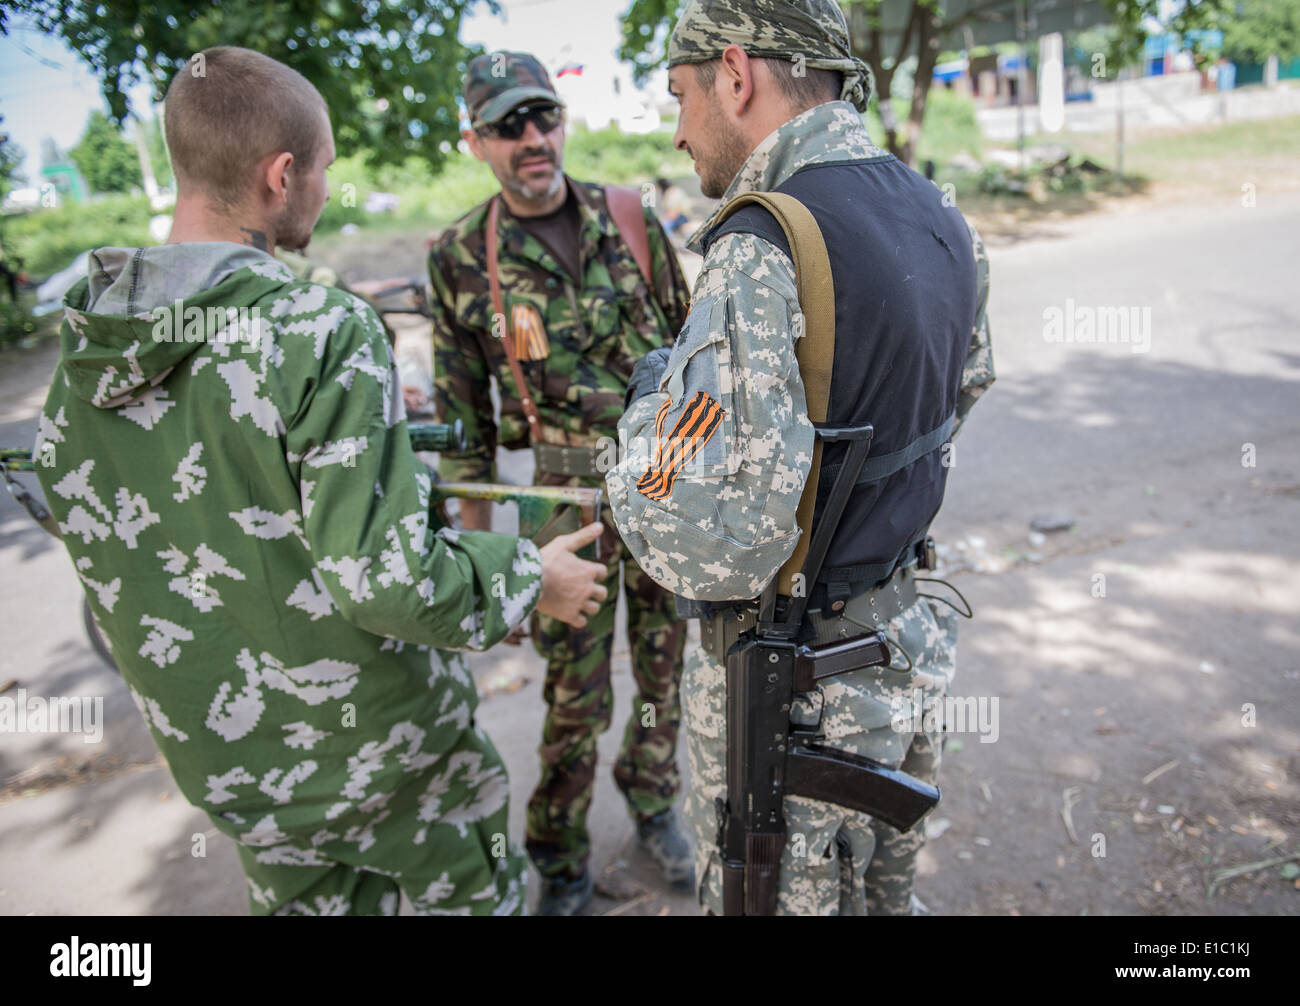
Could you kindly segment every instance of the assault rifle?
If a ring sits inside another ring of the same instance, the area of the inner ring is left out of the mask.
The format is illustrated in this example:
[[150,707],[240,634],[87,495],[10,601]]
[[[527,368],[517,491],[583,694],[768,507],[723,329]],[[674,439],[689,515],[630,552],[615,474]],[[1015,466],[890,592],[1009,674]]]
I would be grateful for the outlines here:
[[[462,450],[465,445],[463,424],[458,420],[451,424],[409,424],[408,429],[412,449],[418,452],[427,451]],[[0,461],[5,471],[33,472],[36,467],[36,461],[32,456],[30,448],[0,448]]]
[[[520,528],[537,528],[531,537],[539,544],[544,544],[557,535],[599,520],[604,493],[599,489],[448,482],[440,483],[435,480],[432,489],[432,497],[439,505],[449,499],[478,499],[501,503],[513,503],[518,507]],[[0,469],[12,495],[35,519],[49,530],[53,524],[43,505],[10,476],[10,472],[33,472],[37,466],[29,448],[0,448]],[[465,441],[462,423],[458,420],[451,424],[410,424],[408,430],[412,447],[417,453],[464,449]],[[577,553],[589,558],[599,558],[598,542]],[[439,514],[441,526],[451,526],[444,511]]]
[[761,596],[756,628],[744,632],[726,656],[727,787],[725,800],[718,799],[719,830],[718,843],[722,855],[724,915],[773,915],[776,911],[780,857],[787,838],[782,799],[788,794],[832,803],[872,815],[903,831],[910,830],[940,800],[938,788],[852,752],[825,747],[819,725],[811,728],[791,723],[790,714],[797,693],[813,692],[820,682],[842,673],[890,663],[890,648],[880,631],[844,642],[814,647],[796,642],[807,607],[809,590],[815,584],[845,506],[867,456],[874,430],[871,426],[815,428],[822,442],[847,441],[848,450],[811,541],[802,571],[806,590],[792,592],[778,618],[776,577]]
[[[559,534],[599,520],[604,492],[598,489],[450,482],[439,483],[435,480],[432,489],[433,499],[440,504],[449,499],[476,499],[502,503],[514,503],[518,509],[521,528],[537,528],[531,537],[540,545]],[[0,448],[0,466],[12,495],[40,523],[48,528],[48,514],[40,503],[10,476],[10,472],[33,472],[37,466],[29,448]],[[458,420],[451,424],[410,424],[408,430],[413,451],[424,452],[464,449],[465,441],[462,423]],[[451,525],[443,512],[440,516],[442,527]],[[590,548],[598,553],[598,542]]]
[[[444,527],[451,525],[441,504],[450,499],[473,499],[499,503],[513,503],[517,507],[520,533],[541,546],[560,534],[578,530],[582,526],[599,520],[603,501],[603,491],[599,489],[457,482],[438,482],[435,475],[431,493],[439,505],[439,517]],[[451,425],[419,424],[408,426],[414,451],[464,450],[465,442],[462,422],[458,419]],[[599,561],[599,539],[593,545],[580,549],[577,554],[594,561]]]

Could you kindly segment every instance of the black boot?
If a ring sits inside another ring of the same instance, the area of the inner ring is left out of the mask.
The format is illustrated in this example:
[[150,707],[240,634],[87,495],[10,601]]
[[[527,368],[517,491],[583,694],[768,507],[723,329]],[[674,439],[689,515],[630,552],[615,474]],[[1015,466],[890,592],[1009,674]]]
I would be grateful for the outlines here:
[[536,914],[540,916],[574,916],[591,901],[594,889],[594,883],[589,870],[584,868],[583,872],[578,878],[558,877],[543,877],[541,893]]
[[637,822],[638,839],[643,849],[656,861],[670,885],[681,890],[690,890],[694,888],[694,856],[690,841],[682,829],[674,812],[670,808],[647,820]]

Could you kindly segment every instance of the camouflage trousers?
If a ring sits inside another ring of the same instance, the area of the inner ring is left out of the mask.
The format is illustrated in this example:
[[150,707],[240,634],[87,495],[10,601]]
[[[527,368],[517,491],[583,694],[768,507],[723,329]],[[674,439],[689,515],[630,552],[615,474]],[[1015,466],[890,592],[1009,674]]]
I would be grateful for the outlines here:
[[[471,724],[456,747],[442,755],[435,764],[370,808],[371,815],[364,823],[348,829],[349,817],[341,818],[337,831],[321,831],[307,840],[281,842],[272,850],[241,843],[236,844],[246,874],[252,915],[396,915],[401,891],[406,894],[417,915],[511,915],[524,914],[526,874],[524,856],[507,838],[508,786],[504,764],[488,736]],[[445,810],[435,816],[433,807]]]
[[[863,755],[931,783],[937,783],[942,746],[942,725],[914,732],[895,730],[894,722],[911,724],[912,718],[895,715],[911,708],[919,696],[923,703],[946,694],[955,669],[956,615],[941,604],[923,598],[888,623],[886,634],[901,644],[914,662],[910,673],[870,667],[831,678],[821,686],[822,698],[797,699],[791,719],[802,724],[816,724],[819,706],[825,704],[821,722],[827,746]],[[865,814],[831,804],[788,795],[783,806],[788,838],[782,853],[777,913],[783,915],[909,915],[916,860],[924,842],[923,823],[905,834]],[[701,649],[691,657],[683,677],[682,692],[691,779],[686,804],[695,840],[700,904],[714,914],[723,914],[716,799],[726,794],[725,654]],[[896,655],[895,664],[907,663]]]
[[637,689],[613,774],[633,816],[642,821],[670,808],[681,788],[676,752],[681,717],[679,695],[686,624],[677,618],[673,597],[639,569],[614,529],[607,526],[599,546],[606,565],[606,600],[584,629],[573,629],[562,622],[534,614],[532,624],[534,644],[547,665],[544,695],[547,706],[541,747],[541,777],[527,807],[526,846],[532,860],[542,876],[580,875],[591,851],[586,822],[595,777],[598,736],[610,727],[612,716],[611,659],[621,572],[633,676]]

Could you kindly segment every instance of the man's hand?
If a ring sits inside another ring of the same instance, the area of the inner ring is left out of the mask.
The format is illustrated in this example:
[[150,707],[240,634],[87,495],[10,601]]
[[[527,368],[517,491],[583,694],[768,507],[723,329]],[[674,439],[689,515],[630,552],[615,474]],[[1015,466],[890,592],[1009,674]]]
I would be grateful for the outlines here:
[[492,531],[492,503],[486,500],[470,499],[459,499],[460,511],[460,520],[462,529],[466,531]]
[[558,536],[540,549],[542,561],[542,592],[537,607],[538,613],[556,618],[575,628],[585,628],[588,616],[596,614],[608,594],[602,583],[606,573],[604,565],[581,559],[572,553],[599,538],[604,528],[600,522],[594,522],[573,533]]
[[408,415],[427,415],[431,409],[432,401],[420,388],[404,385],[402,389],[403,397]]
[[625,411],[640,397],[657,391],[660,380],[666,370],[671,351],[670,347],[658,347],[649,352],[637,362],[633,369],[625,394]]

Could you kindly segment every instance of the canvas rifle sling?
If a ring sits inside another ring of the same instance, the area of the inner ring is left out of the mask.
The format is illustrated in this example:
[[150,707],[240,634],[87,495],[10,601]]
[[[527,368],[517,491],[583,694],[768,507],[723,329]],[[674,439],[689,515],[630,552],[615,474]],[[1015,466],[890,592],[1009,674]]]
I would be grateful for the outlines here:
[[[826,423],[835,343],[835,308],[834,285],[824,238],[811,212],[794,197],[782,193],[750,192],[736,197],[725,206],[718,217],[720,223],[745,204],[756,204],[767,210],[782,227],[791,249],[804,331],[794,344],[805,392],[809,419],[814,423]],[[802,532],[793,553],[778,572],[778,593],[789,596],[793,593],[796,575],[801,572],[809,548],[822,453],[822,441],[816,437],[810,471],[797,511],[797,522]],[[813,584],[802,584],[802,590],[811,592]]]

